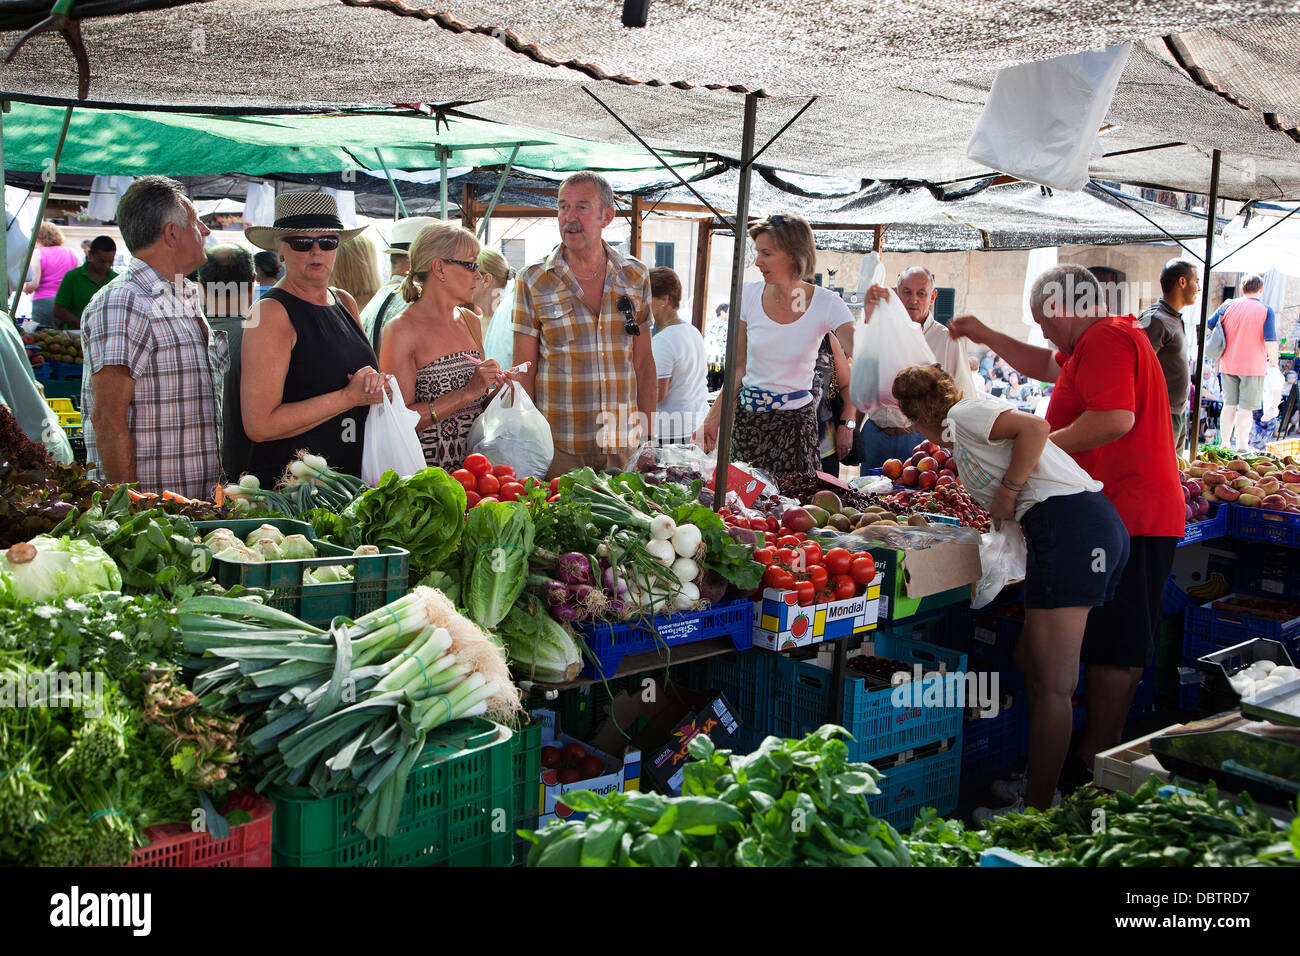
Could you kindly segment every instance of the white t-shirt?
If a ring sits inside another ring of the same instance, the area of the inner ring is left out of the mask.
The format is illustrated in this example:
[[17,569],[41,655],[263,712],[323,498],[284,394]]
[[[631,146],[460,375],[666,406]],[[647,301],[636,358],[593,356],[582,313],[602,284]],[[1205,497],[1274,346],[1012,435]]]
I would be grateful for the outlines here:
[[[781,394],[810,389],[817,353],[824,336],[853,321],[847,306],[839,296],[821,287],[814,287],[813,300],[809,307],[795,322],[785,325],[774,322],[763,309],[761,296],[766,283],[760,281],[744,285],[740,320],[746,324],[747,358],[743,385]],[[805,400],[792,402],[787,409],[803,407],[813,401],[810,394]]]
[[658,404],[655,431],[656,438],[677,439],[691,436],[707,415],[707,375],[704,339],[693,324],[680,323],[660,329],[650,340],[659,380],[671,379],[668,392]]
[[[952,406],[944,430],[951,426],[956,467],[963,486],[975,501],[989,510],[1012,458],[1013,439],[989,440],[989,434],[997,418],[1004,412],[1017,410],[1011,404],[992,399],[965,399]],[[1103,490],[1102,483],[1093,479],[1065,452],[1049,440],[1028,479],[1026,488],[1018,494],[1015,515],[1018,521],[1034,505],[1050,497]]]

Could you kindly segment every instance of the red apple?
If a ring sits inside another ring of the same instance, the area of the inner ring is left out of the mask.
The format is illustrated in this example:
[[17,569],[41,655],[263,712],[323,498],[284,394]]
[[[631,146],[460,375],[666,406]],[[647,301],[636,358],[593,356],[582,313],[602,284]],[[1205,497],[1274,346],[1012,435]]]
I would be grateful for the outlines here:
[[892,458],[885,461],[882,467],[882,475],[893,480],[897,480],[901,475],[903,471],[903,463],[898,459]]
[[908,464],[915,466],[919,463],[921,459],[927,457],[925,453],[918,451],[913,454],[908,461]]
[[917,468],[909,465],[903,468],[899,481],[903,486],[916,487],[920,473]]
[[932,455],[939,450],[939,446],[933,442],[927,440],[927,441],[923,443],[923,448],[927,455]]
[[941,486],[954,485],[956,482],[956,478],[951,473],[945,472],[940,472],[936,482],[936,486]]
[[928,490],[934,488],[938,480],[937,472],[931,470],[920,472],[918,476],[918,487],[924,490]]
[[916,466],[920,472],[930,472],[939,470],[939,465],[934,457],[925,456],[919,461]]
[[933,458],[941,469],[953,458],[950,452],[941,448],[933,454]]

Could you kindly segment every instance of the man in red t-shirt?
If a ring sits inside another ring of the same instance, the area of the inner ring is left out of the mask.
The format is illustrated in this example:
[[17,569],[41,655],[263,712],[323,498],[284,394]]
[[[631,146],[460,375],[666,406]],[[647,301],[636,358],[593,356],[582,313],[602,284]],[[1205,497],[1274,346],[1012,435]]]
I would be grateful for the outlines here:
[[1184,532],[1185,504],[1176,463],[1167,387],[1156,354],[1134,316],[1108,317],[1100,282],[1084,267],[1063,264],[1044,273],[1031,286],[1030,307],[1034,320],[1059,351],[1033,346],[992,330],[971,315],[952,319],[949,331],[988,346],[1025,376],[1055,383],[1046,417],[1052,429],[1051,440],[1068,453],[1096,480],[1119,513],[1130,536],[1130,552],[1114,601],[1090,611],[1082,650],[1088,721],[1075,753],[1082,765],[1066,769],[1076,780],[1090,770],[1096,753],[1119,744],[1141,673],[1152,662],[1164,587],[1171,571],[1175,549]]

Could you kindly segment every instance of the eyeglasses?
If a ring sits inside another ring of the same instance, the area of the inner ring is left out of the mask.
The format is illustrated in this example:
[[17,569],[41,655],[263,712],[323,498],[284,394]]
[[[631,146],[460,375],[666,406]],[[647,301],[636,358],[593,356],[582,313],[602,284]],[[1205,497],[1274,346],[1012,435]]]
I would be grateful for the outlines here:
[[456,264],[472,272],[478,273],[479,269],[478,261],[470,260],[463,260],[443,257],[442,261]]
[[639,324],[636,320],[634,307],[629,297],[625,295],[620,297],[617,303],[617,307],[624,320],[625,326],[625,332],[630,335],[637,336],[641,335],[641,328]]
[[768,217],[768,223],[775,228],[782,228],[785,224],[786,219],[784,215],[780,214],[776,214]]
[[318,245],[322,251],[332,251],[337,249],[340,241],[338,235],[327,235],[323,236],[295,236],[283,237],[285,241],[293,251],[301,253],[310,252],[314,245]]

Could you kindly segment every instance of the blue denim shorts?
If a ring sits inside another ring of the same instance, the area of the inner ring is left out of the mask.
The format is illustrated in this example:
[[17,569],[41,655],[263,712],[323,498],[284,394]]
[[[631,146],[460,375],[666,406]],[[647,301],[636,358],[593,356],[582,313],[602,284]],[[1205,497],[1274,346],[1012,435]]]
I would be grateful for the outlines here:
[[1129,536],[1113,504],[1100,492],[1081,492],[1072,495],[1054,496],[1033,506],[1020,520],[1027,546],[1025,606],[1029,608],[1098,607],[1113,599],[1129,554]]

